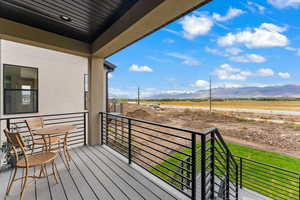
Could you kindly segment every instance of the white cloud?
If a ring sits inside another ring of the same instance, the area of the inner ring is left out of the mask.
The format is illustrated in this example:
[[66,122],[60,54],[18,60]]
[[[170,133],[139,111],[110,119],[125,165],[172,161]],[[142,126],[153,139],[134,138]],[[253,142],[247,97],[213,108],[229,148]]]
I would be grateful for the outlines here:
[[175,42],[175,40],[168,38],[166,39],[164,39],[163,42],[171,44]]
[[209,83],[207,81],[203,80],[198,80],[194,82],[196,83],[192,84],[197,87],[204,87],[205,88],[209,86]]
[[290,78],[290,74],[286,72],[279,72],[278,74],[281,78],[286,79]]
[[228,56],[225,54],[223,54],[225,53],[217,49],[213,48],[205,47],[205,49],[204,50],[209,53],[216,55],[224,56]]
[[247,55],[236,56],[230,57],[230,60],[237,62],[248,63],[261,63],[266,61],[266,58],[260,55],[254,54],[245,54]]
[[200,16],[193,15],[189,16],[185,16],[182,21],[180,21],[181,26],[182,24],[183,32],[183,36],[188,39],[193,39],[198,36],[207,34],[211,29],[213,25],[213,22],[211,18],[207,16]]
[[242,52],[242,50],[238,48],[226,48],[225,51],[222,51],[218,49],[213,48],[205,47],[205,51],[212,54],[217,55],[218,55],[222,56],[227,57],[231,55],[237,55]]
[[164,30],[175,35],[180,35],[180,33],[174,30],[167,28],[162,29]]
[[299,7],[300,3],[300,0],[268,0],[269,3],[275,7],[280,9],[289,7],[293,7],[295,8]]
[[227,21],[236,17],[244,13],[245,13],[245,12],[239,9],[234,8],[230,8],[227,12],[228,13],[224,16],[221,16],[221,15],[217,13],[213,13],[212,18],[217,21],[221,21],[222,22]]
[[286,51],[287,50],[295,52],[296,55],[299,56],[300,56],[300,48],[288,47],[286,47]]
[[233,55],[237,55],[241,53],[242,52],[243,52],[241,49],[233,47],[234,48],[226,48],[225,51],[226,52],[229,54]]
[[259,28],[249,29],[247,29],[243,31],[236,34],[230,33],[229,33],[225,36],[218,38],[218,41],[217,41],[220,46],[231,46],[235,44],[244,44],[246,47],[251,48],[259,48],[276,47],[280,47],[287,46],[289,41],[287,37],[281,33],[285,31],[287,27],[281,27],[273,24],[263,23]]
[[257,10],[260,14],[264,14],[264,13],[266,9],[265,7],[255,2],[249,1],[247,3],[248,7],[252,12],[256,12]]
[[110,73],[108,73],[108,77],[107,75],[108,79],[110,79],[114,76]]
[[137,72],[153,72],[152,68],[151,68],[148,66],[139,66],[135,64],[133,64],[129,69],[130,71]]
[[200,62],[196,59],[189,56],[178,53],[169,53],[166,55],[171,56],[182,60],[182,64],[196,66],[200,65]]
[[220,67],[215,70],[214,74],[221,80],[246,80],[248,76],[251,76],[252,74],[252,73],[248,71],[244,71],[238,68],[232,67],[231,65],[227,64],[221,64]]
[[269,76],[273,76],[274,74],[273,70],[269,68],[262,68],[257,71],[257,75],[260,76],[266,77]]

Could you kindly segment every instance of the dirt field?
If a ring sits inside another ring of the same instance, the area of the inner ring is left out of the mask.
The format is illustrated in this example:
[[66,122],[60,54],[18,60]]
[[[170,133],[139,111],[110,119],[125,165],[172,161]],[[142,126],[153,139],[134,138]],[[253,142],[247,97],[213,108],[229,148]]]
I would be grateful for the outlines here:
[[133,117],[178,127],[200,131],[204,131],[206,129],[215,127],[219,129],[226,140],[234,143],[251,146],[257,148],[270,151],[277,152],[298,157],[300,157],[300,126],[296,124],[300,124],[300,116],[277,115],[245,113],[223,112],[216,112],[210,113],[206,111],[177,109],[165,109],[157,111],[146,106],[133,105],[124,105],[124,114]]
[[[225,108],[244,109],[254,109],[275,110],[296,111],[300,111],[300,101],[265,101],[245,100],[227,100],[222,101],[213,101],[212,103],[212,107],[219,108]],[[171,105],[182,106],[204,107],[209,107],[209,102],[207,101],[198,102],[188,101],[170,101],[166,102],[162,101],[145,101],[142,103],[149,104]]]

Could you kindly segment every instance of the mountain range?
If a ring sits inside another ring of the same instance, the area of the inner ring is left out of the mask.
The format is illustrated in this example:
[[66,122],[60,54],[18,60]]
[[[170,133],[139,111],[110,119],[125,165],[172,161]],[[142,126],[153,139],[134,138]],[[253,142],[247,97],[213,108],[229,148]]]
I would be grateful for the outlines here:
[[[300,84],[291,84],[287,85],[276,86],[256,87],[253,86],[249,87],[227,88],[212,88],[212,97],[215,98],[250,98],[271,97],[273,98],[278,97],[287,97],[291,98],[300,97]],[[150,97],[148,97],[152,99],[171,98],[185,99],[186,98],[208,98],[209,94],[209,90],[208,89],[204,90],[199,90],[192,92],[172,93],[170,92],[157,94]]]

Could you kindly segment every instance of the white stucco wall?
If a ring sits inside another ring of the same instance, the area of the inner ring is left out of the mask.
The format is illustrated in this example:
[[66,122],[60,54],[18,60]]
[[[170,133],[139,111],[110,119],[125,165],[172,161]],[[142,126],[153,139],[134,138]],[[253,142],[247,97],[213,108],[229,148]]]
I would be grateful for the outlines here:
[[8,64],[32,67],[38,68],[39,92],[39,112],[33,114],[48,114],[72,112],[79,112],[84,110],[84,74],[87,74],[88,68],[88,58],[77,56],[46,49],[22,44],[4,40],[1,40],[0,46],[1,78],[1,116],[3,117],[3,79],[2,81],[3,73],[3,64]]

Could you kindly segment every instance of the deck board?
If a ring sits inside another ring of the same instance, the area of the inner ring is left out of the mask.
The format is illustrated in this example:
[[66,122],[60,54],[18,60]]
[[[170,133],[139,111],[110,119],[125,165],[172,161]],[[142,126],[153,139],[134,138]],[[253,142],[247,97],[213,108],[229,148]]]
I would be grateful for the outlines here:
[[126,183],[127,184],[133,188],[136,192],[140,194],[140,196],[145,196],[144,199],[151,199],[156,200],[160,199],[159,197],[154,194],[156,193],[151,192],[148,188],[136,179],[129,174],[131,173],[126,173],[126,171],[124,169],[117,165],[112,165],[108,166],[107,162],[108,163],[112,162],[108,159],[101,153],[94,148],[89,148],[87,149],[98,158],[100,162],[104,163],[108,167],[110,167],[113,172],[114,173],[119,177],[121,177]]
[[128,167],[127,163],[124,162],[119,159],[103,148],[101,147],[96,147],[95,150],[96,150],[100,153],[98,154],[101,155],[107,158],[109,163],[110,162],[114,164],[113,165],[117,166],[125,171],[132,177],[140,184],[147,188],[147,189],[157,197],[160,199],[168,199],[172,200],[176,199],[174,196],[164,190],[159,186],[147,178],[146,178],[141,174],[136,172],[136,170],[132,168]]
[[[60,183],[56,184],[53,176],[39,180],[27,187],[24,197],[24,200],[80,200],[84,199],[91,200],[157,200],[176,200],[175,196],[171,194],[152,181],[104,148],[100,146],[96,146],[90,147],[86,146],[84,147],[75,148],[71,150],[71,170],[68,170],[64,161],[64,156],[60,153],[55,161],[59,172],[58,177]],[[11,170],[0,173],[1,186],[0,189],[0,199],[5,199],[5,194],[6,186],[10,176]],[[20,182],[17,182],[13,187],[10,194],[6,199],[8,200],[17,199],[20,191]],[[32,168],[30,172],[32,175],[35,169],[37,174],[40,168]],[[50,165],[47,168],[48,174],[52,173],[52,169]],[[21,169],[17,175],[19,177],[23,174]]]

